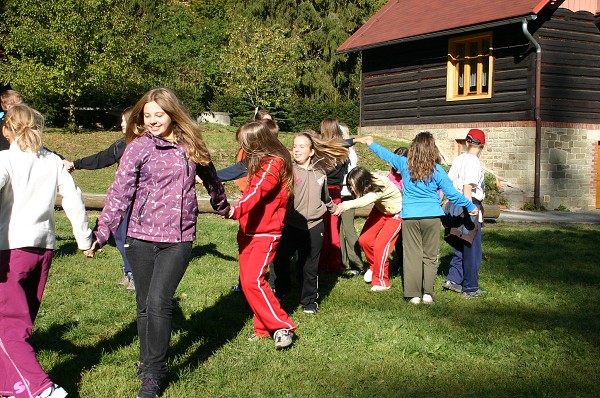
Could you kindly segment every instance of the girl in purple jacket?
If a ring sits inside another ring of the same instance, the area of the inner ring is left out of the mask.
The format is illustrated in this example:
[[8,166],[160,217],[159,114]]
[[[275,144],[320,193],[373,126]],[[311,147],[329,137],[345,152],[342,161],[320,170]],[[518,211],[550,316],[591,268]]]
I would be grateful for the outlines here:
[[128,143],[115,176],[115,180],[107,194],[106,204],[98,220],[94,244],[86,254],[90,257],[106,243],[111,233],[115,233],[131,206],[131,213],[128,225],[125,248],[136,282],[137,325],[140,342],[139,368],[138,372],[142,382],[137,398],[155,398],[159,392],[161,379],[166,373],[167,353],[172,327],[172,297],[190,261],[198,211],[195,183],[195,175],[199,176],[211,197],[211,204],[217,213],[226,216],[229,212],[229,207],[222,184],[218,178],[198,126],[171,90],[164,88],[157,88],[146,93],[134,107],[127,126],[126,138]]

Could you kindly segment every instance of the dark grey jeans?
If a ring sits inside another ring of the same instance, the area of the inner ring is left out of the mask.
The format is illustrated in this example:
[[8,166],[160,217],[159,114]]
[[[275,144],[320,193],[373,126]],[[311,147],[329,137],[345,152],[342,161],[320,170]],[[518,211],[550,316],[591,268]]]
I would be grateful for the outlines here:
[[140,376],[148,375],[155,377],[161,377],[167,372],[167,354],[172,327],[173,295],[186,270],[191,258],[192,242],[171,243],[149,242],[128,237],[125,245],[127,256],[131,266],[136,286],[137,325],[140,342]]

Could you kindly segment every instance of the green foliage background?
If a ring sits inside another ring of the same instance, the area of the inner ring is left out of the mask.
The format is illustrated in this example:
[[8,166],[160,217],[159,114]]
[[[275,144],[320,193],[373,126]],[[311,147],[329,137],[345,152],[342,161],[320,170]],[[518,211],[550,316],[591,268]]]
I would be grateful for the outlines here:
[[358,0],[345,1],[199,0],[135,0],[124,2],[116,0],[7,0],[0,7],[0,49],[5,51],[0,63],[0,89],[9,87],[22,92],[26,101],[46,115],[50,125],[76,124],[75,109],[85,107],[118,110],[131,105],[148,89],[158,86],[171,87],[194,115],[206,110],[231,112],[238,123],[247,120],[256,106],[275,112],[287,130],[298,130],[328,116],[336,116],[354,128],[358,122],[358,98],[360,87],[360,57],[356,54],[335,55],[336,48],[367,20],[385,2]]

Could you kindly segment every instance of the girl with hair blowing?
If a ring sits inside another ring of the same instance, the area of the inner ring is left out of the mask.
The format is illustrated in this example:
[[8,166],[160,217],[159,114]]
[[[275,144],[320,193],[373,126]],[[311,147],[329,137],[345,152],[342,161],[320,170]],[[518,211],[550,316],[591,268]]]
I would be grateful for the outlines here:
[[318,295],[318,266],[323,240],[324,227],[323,216],[327,211],[334,214],[336,207],[328,193],[326,172],[335,168],[337,163],[342,163],[348,158],[348,151],[344,146],[344,142],[332,141],[321,141],[312,130],[295,134],[293,144],[294,172],[294,198],[290,200],[284,221],[284,225],[281,241],[274,259],[275,276],[275,286],[277,297],[281,299],[290,289],[290,261],[294,253],[298,251],[298,259],[296,263],[297,270],[302,280],[302,289],[300,302],[305,313],[312,314],[316,312],[318,307],[317,299]]
[[57,190],[62,197],[62,206],[71,222],[78,247],[82,250],[88,249],[93,241],[80,191],[59,157],[42,147],[43,116],[26,105],[17,104],[8,111],[2,133],[11,144],[9,150],[0,152],[0,395],[33,398],[62,398],[67,395],[66,391],[52,382],[38,361],[32,346],[28,342],[41,302],[53,256],[53,250],[56,246],[54,231],[54,207]]
[[428,132],[421,132],[413,139],[406,157],[395,154],[374,142],[372,137],[368,136],[355,139],[355,141],[365,143],[378,156],[389,163],[401,173],[403,182],[403,201],[401,215],[403,222],[403,236],[404,298],[414,304],[424,303],[429,304],[434,303],[434,282],[437,274],[440,239],[441,217],[445,214],[441,206],[438,189],[442,190],[449,200],[457,205],[466,207],[472,216],[478,214],[478,209],[473,203],[455,189],[446,173],[439,163],[441,159],[432,134]]
[[111,233],[115,233],[131,207],[125,248],[136,282],[137,327],[140,340],[139,368],[138,372],[142,382],[137,398],[155,398],[161,388],[161,379],[167,372],[167,355],[172,325],[173,295],[186,270],[192,256],[192,244],[196,237],[196,226],[198,207],[195,185],[195,175],[199,176],[211,197],[211,205],[218,214],[228,215],[229,207],[222,184],[219,180],[198,126],[172,91],[165,88],[156,88],[146,93],[134,107],[127,124],[126,137],[128,144],[123,155],[113,183],[107,193],[106,204],[99,218],[93,246],[86,254],[90,257],[106,243]]

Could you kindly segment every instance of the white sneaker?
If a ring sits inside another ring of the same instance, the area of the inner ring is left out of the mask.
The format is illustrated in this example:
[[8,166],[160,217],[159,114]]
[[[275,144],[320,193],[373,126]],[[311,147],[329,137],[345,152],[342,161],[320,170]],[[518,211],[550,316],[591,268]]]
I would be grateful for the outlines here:
[[292,345],[294,332],[290,330],[286,329],[280,329],[274,332],[273,338],[275,343],[275,348],[278,350],[287,348]]
[[66,391],[61,387],[55,384],[52,385],[45,390],[39,395],[35,398],[64,398],[68,395]]
[[371,283],[372,281],[372,277],[373,273],[371,269],[368,269],[365,273],[363,277],[365,282],[367,283]]
[[434,300],[432,296],[428,294],[424,294],[422,298],[423,305],[424,304],[433,304],[434,302]]
[[387,286],[375,285],[371,287],[371,291],[375,292],[388,290],[389,288],[390,290],[391,286]]
[[419,297],[414,297],[409,300],[409,303],[411,303],[416,305],[421,303],[421,298]]

